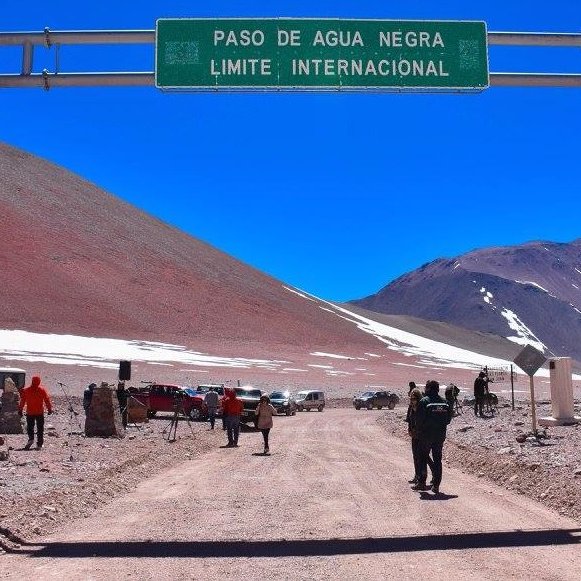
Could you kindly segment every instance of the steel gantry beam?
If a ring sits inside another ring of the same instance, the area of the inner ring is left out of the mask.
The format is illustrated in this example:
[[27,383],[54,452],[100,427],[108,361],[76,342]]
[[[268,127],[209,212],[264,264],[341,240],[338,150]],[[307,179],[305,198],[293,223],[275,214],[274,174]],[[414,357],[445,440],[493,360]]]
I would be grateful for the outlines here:
[[[47,28],[42,32],[0,32],[0,46],[22,46],[22,65],[20,74],[0,74],[0,88],[40,87],[46,89],[54,87],[154,86],[155,82],[153,71],[124,72],[67,73],[43,71],[39,73],[33,73],[34,46],[42,46],[48,48],[66,45],[83,45],[106,44],[112,45],[131,44],[155,45],[155,30],[51,31]],[[488,45],[517,46],[572,47],[581,48],[581,33],[488,32]],[[489,72],[490,86],[551,87],[581,87],[581,74],[541,73]]]

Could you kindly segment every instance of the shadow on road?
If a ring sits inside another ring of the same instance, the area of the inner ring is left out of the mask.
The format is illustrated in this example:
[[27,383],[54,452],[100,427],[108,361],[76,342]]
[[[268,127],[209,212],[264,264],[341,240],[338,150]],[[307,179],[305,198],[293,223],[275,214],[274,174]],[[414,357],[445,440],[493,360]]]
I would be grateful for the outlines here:
[[200,541],[196,542],[174,541],[152,542],[145,541],[77,542],[51,543],[36,545],[31,544],[9,552],[17,554],[28,554],[33,557],[64,558],[133,558],[137,557],[150,558],[204,558],[301,557],[426,551],[520,547],[581,544],[581,529],[556,529],[552,530],[523,530],[488,532],[475,532],[433,536],[427,535],[381,538],[253,541]]
[[420,494],[420,500],[429,500],[434,501],[434,500],[438,501],[449,500],[458,498],[458,495],[454,495],[442,493],[443,492],[428,494],[427,492],[421,491]]

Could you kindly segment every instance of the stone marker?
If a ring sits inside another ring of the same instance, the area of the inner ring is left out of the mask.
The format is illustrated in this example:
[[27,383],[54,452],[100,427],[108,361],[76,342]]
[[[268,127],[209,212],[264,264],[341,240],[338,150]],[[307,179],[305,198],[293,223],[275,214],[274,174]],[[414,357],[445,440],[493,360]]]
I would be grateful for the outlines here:
[[88,437],[115,437],[122,438],[126,435],[122,422],[119,404],[115,388],[103,382],[100,387],[94,388],[90,406],[87,411],[85,422],[85,435]]
[[538,422],[542,426],[569,425],[581,422],[581,417],[574,415],[574,403],[572,379],[572,361],[570,357],[552,358],[549,362],[550,376],[550,384],[552,411],[552,416],[540,418]]
[[147,408],[145,405],[129,394],[127,403],[128,415],[128,423],[136,424],[137,423],[148,423]]
[[19,393],[13,380],[8,376],[4,382],[4,388],[1,399],[0,420],[0,433],[5,434],[23,434],[23,429],[21,419],[18,413],[19,397]]

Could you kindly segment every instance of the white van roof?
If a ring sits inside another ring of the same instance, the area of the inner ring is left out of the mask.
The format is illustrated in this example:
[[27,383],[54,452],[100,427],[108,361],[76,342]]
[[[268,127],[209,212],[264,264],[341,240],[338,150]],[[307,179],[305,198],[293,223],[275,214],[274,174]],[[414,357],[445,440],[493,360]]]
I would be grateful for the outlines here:
[[22,369],[16,368],[0,368],[0,373],[26,373],[26,371]]

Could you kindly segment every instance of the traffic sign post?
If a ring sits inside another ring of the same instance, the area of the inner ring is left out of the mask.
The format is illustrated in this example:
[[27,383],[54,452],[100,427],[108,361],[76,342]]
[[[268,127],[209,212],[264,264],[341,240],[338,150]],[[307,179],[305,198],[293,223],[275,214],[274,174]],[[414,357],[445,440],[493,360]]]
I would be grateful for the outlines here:
[[536,372],[543,364],[546,361],[546,357],[539,351],[530,345],[526,345],[524,349],[515,357],[514,362],[517,365],[529,376],[531,401],[532,421],[532,430],[535,435],[537,431],[536,412],[536,408],[533,377]]
[[155,85],[161,89],[227,90],[357,91],[370,89],[381,91],[481,91],[489,86],[487,31],[485,22],[309,19],[159,19],[156,24],[156,54]]

